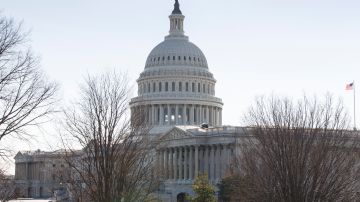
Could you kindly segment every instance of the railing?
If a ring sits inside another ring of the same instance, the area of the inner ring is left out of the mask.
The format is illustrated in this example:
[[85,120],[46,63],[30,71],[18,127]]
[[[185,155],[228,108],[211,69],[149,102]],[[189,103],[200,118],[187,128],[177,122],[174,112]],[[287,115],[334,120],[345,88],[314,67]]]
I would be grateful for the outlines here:
[[198,134],[202,133],[205,135],[209,135],[209,136],[213,135],[228,134],[245,134],[245,132],[249,129],[246,127],[238,127],[228,126],[225,126],[221,127],[212,128],[204,129],[200,128],[192,129],[187,130],[192,133],[198,133]]
[[214,102],[222,103],[222,100],[219,98],[215,97],[211,95],[204,94],[188,93],[183,93],[179,92],[173,93],[165,92],[161,92],[159,93],[153,93],[142,95],[136,97],[131,99],[131,102],[136,102],[151,99],[158,98],[165,99],[178,98],[189,99],[189,98]]

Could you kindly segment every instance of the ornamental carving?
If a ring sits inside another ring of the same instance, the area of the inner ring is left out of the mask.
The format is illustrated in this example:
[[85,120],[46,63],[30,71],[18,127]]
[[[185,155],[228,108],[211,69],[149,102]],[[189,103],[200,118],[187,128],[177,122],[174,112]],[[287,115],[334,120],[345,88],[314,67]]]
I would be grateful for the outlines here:
[[163,135],[160,139],[160,141],[167,141],[176,139],[180,139],[188,137],[192,137],[192,135],[183,130],[180,129],[176,127],[173,128],[168,132]]

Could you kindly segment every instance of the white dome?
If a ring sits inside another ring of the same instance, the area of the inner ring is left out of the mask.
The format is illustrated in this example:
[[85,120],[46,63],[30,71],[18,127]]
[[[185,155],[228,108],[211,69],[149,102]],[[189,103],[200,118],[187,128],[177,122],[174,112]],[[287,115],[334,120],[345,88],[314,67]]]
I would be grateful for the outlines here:
[[201,50],[193,43],[189,42],[187,38],[168,38],[156,46],[150,53],[147,59],[145,68],[151,67],[166,66],[175,66],[182,65],[198,67],[207,68],[207,62],[205,56]]
[[168,127],[172,125],[199,125],[203,123],[209,123],[210,126],[220,126],[222,109],[223,104],[221,99],[215,96],[215,87],[216,81],[211,72],[209,71],[206,58],[202,51],[194,44],[189,41],[188,37],[184,35],[183,22],[185,17],[181,13],[178,2],[176,0],[173,13],[169,16],[170,22],[170,30],[164,41],[157,45],[150,53],[146,62],[145,69],[137,80],[138,88],[138,96],[131,99],[130,106],[132,115],[140,115],[141,121],[155,127]]

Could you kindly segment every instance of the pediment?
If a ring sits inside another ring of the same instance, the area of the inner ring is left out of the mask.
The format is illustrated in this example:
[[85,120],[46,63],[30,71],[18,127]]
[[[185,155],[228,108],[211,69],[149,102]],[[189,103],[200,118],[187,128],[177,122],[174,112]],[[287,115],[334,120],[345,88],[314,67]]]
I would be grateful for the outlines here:
[[183,130],[179,128],[175,127],[171,129],[162,135],[159,139],[161,141],[166,141],[175,139],[179,139],[183,138],[192,137],[192,135],[184,130]]
[[14,158],[15,159],[23,158],[23,154],[20,152],[18,152]]

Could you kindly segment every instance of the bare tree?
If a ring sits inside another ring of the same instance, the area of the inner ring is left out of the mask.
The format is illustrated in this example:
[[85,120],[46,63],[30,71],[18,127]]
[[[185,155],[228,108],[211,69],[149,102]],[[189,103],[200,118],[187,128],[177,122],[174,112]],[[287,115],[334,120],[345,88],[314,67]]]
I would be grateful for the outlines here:
[[360,177],[359,150],[359,133],[347,130],[349,121],[341,102],[335,102],[331,96],[326,96],[324,102],[314,99],[309,99],[305,97],[297,102],[284,98],[271,97],[258,99],[255,106],[250,109],[245,121],[252,127],[249,131],[250,138],[246,141],[241,143],[242,147],[238,164],[238,170],[245,180],[246,184],[241,187],[245,192],[244,197],[239,201],[275,201],[279,202],[314,201],[359,201],[359,181]]
[[[81,89],[81,99],[75,104],[73,109],[65,111],[66,122],[65,123],[66,132],[69,136],[64,136],[66,146],[68,150],[68,162],[73,171],[71,183],[71,187],[80,195],[79,199],[86,201],[101,201],[105,202],[116,201],[145,201],[155,186],[156,179],[154,173],[155,161],[150,141],[148,134],[149,128],[140,121],[144,118],[139,114],[132,114],[131,123],[128,109],[129,95],[128,81],[125,76],[113,73],[95,77],[88,77],[85,84]],[[77,150],[70,146],[77,143],[83,150]],[[84,199],[87,195],[89,199]]]
[[28,126],[35,126],[44,121],[42,118],[46,117],[49,113],[53,112],[52,104],[54,103],[54,95],[57,88],[56,84],[47,82],[44,76],[39,69],[38,61],[34,56],[27,46],[27,34],[22,32],[21,25],[8,18],[0,14],[0,142],[6,135],[11,135],[20,138],[26,138],[29,134],[26,129]]
[[0,169],[0,201],[7,201],[16,197],[16,188],[15,183],[13,179],[6,175],[3,169]]

